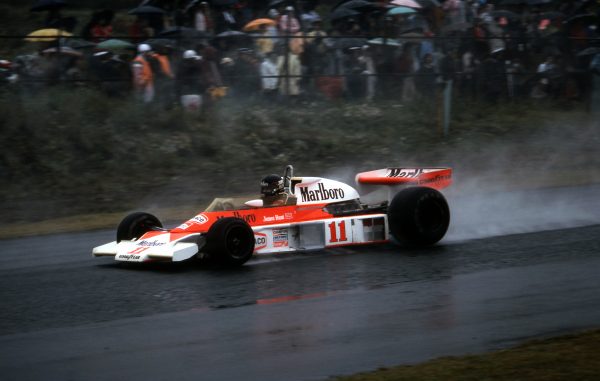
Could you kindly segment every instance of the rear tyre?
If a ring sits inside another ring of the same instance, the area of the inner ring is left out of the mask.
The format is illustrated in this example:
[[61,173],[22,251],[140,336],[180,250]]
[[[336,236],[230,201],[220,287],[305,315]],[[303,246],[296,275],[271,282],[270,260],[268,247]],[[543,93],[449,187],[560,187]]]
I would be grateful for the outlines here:
[[122,220],[117,229],[117,241],[138,239],[148,231],[158,228],[162,228],[162,224],[157,217],[151,214],[143,212],[137,212],[128,215]]
[[241,266],[250,259],[254,251],[255,242],[253,230],[246,222],[238,218],[229,217],[220,219],[213,224],[207,233],[206,239],[207,241],[205,251],[211,260],[226,266],[234,267]]
[[443,238],[448,228],[450,220],[450,213],[448,205],[443,195],[438,191],[432,188],[422,187],[412,187],[403,190],[396,194],[389,206],[388,213],[389,228],[392,235],[400,244],[412,246],[424,246],[433,245]]

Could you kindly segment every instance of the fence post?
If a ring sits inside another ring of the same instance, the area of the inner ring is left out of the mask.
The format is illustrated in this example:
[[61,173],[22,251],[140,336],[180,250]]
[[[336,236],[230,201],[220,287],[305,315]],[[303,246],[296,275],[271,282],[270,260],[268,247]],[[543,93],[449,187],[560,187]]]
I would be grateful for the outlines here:
[[449,135],[449,131],[451,114],[452,98],[452,94],[453,80],[449,79],[444,82],[445,86],[443,92],[443,134],[445,138]]

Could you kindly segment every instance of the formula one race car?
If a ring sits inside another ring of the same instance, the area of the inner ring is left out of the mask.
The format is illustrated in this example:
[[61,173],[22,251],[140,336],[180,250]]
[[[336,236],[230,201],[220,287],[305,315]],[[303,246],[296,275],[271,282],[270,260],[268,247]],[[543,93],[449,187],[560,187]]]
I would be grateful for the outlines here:
[[352,245],[361,245],[393,241],[400,244],[415,246],[431,245],[442,239],[447,230],[450,218],[449,207],[444,197],[438,190],[451,185],[451,168],[388,168],[356,174],[356,185],[366,192],[362,199],[356,189],[342,182],[318,177],[293,177],[293,166],[287,166],[283,177],[276,175],[267,176],[261,184],[261,199],[239,202],[232,198],[219,198],[214,200],[207,209],[173,229],[165,229],[157,218],[151,214],[139,212],[131,214],[124,218],[117,228],[116,241],[93,248],[93,256],[112,256],[115,260],[127,262],[180,261],[195,258],[212,260],[228,266],[241,266],[255,254],[272,254],[312,250]]

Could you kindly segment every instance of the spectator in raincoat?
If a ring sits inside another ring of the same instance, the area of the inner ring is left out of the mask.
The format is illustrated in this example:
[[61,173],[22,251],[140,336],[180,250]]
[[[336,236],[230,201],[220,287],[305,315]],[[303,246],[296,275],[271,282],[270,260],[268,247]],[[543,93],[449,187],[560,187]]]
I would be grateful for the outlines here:
[[300,24],[298,20],[294,15],[294,8],[291,6],[287,6],[283,15],[279,19],[278,26],[280,31],[282,35],[288,35],[295,34],[300,31]]
[[171,64],[168,55],[170,48],[166,47],[157,47],[156,51],[151,53],[148,58],[148,62],[150,63],[153,74],[155,91],[157,100],[167,108],[171,106],[174,102],[174,74],[171,68]]
[[183,53],[183,57],[177,69],[177,73],[176,90],[182,106],[189,111],[196,111],[201,108],[203,100],[203,95],[207,88],[203,75],[202,64],[202,57],[198,55],[196,51],[192,50],[187,50]]
[[131,64],[134,88],[137,96],[140,99],[145,103],[150,103],[154,98],[155,93],[154,88],[154,76],[150,62],[152,51],[151,45],[145,44],[140,44],[138,47],[138,55],[133,60]]
[[261,63],[260,69],[261,81],[262,92],[265,99],[271,100],[275,97],[277,90],[278,79],[277,77],[279,74],[275,60],[276,60],[276,56],[274,52],[268,52]]
[[279,87],[280,94],[287,96],[287,95],[297,97],[300,93],[300,86],[299,86],[301,71],[301,64],[298,55],[290,52],[287,56],[282,55],[278,57],[277,66],[277,70],[280,74]]

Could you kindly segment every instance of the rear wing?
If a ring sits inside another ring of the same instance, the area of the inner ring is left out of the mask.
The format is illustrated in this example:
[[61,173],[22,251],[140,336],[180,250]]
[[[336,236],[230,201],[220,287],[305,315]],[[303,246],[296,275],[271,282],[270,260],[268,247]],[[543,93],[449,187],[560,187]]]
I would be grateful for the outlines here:
[[389,185],[424,186],[440,190],[449,186],[452,182],[452,168],[412,168],[390,167],[371,171],[358,173],[355,180],[357,184],[382,185]]

